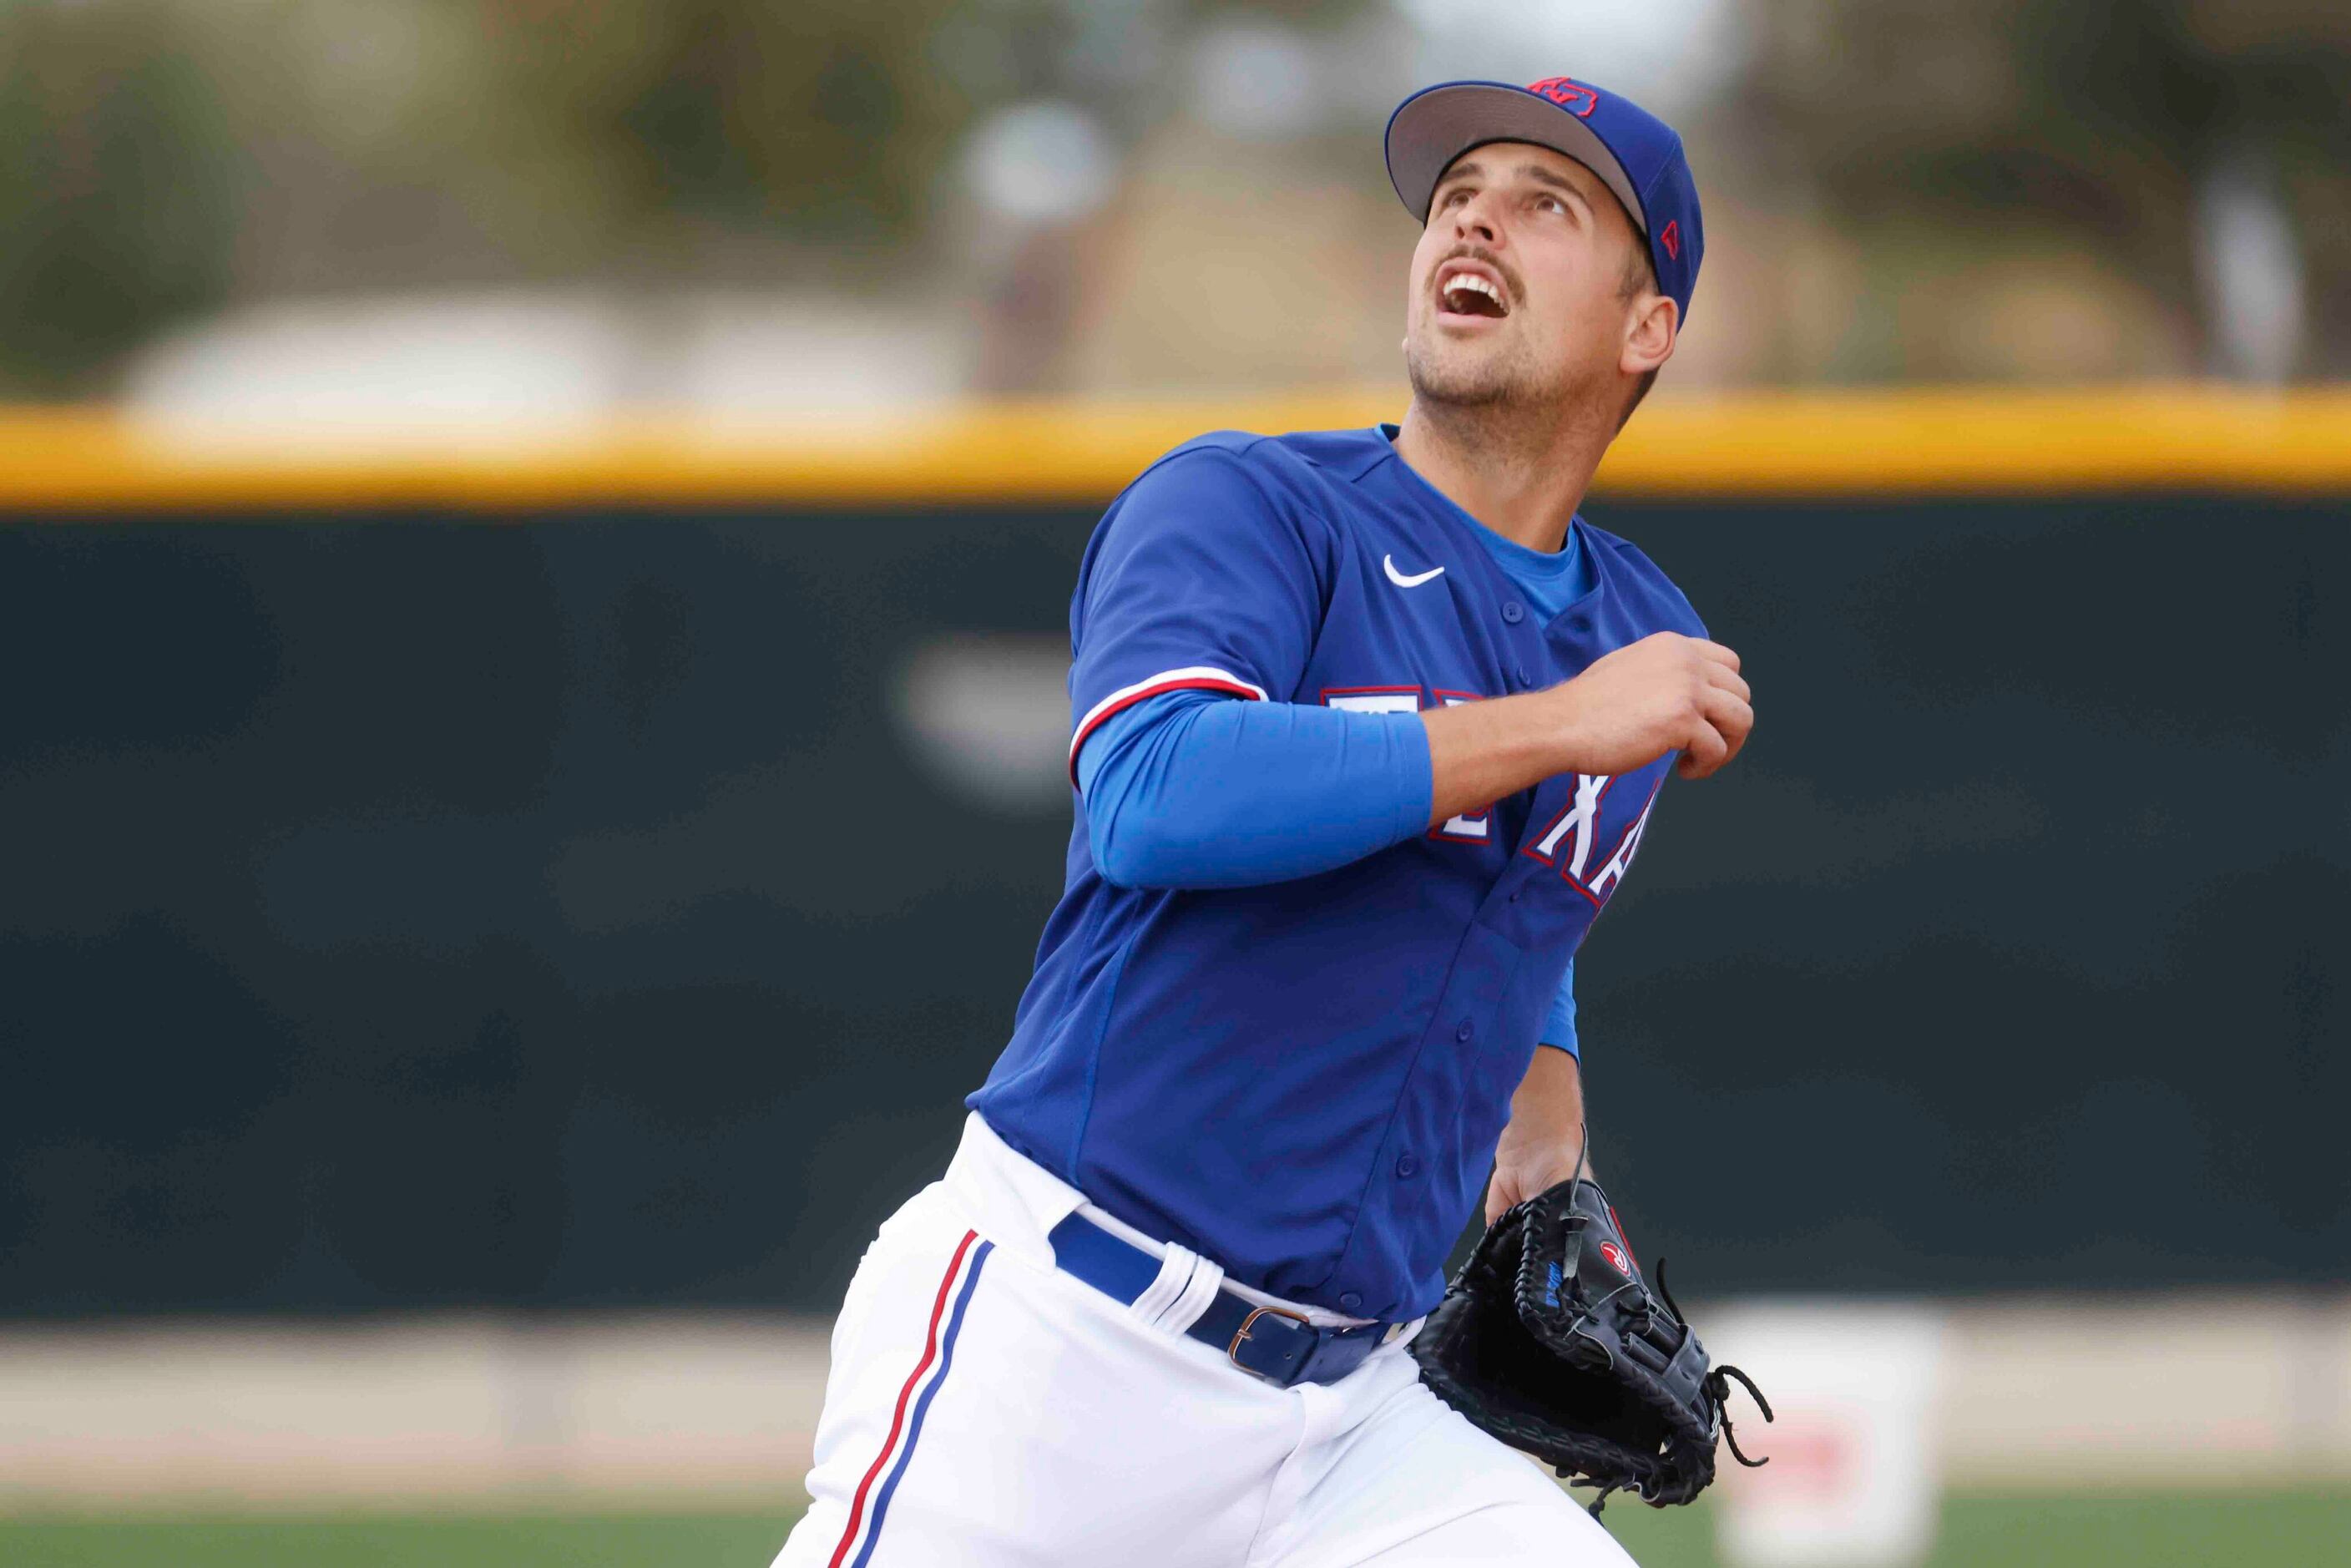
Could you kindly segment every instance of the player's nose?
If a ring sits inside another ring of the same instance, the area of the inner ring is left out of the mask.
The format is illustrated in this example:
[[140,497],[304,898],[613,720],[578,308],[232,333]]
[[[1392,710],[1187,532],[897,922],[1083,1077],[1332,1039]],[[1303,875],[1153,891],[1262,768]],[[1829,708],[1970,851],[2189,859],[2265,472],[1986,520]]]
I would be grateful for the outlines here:
[[1500,227],[1494,216],[1493,198],[1490,193],[1479,190],[1451,209],[1453,227],[1457,238],[1479,241],[1489,246],[1499,246],[1502,236]]

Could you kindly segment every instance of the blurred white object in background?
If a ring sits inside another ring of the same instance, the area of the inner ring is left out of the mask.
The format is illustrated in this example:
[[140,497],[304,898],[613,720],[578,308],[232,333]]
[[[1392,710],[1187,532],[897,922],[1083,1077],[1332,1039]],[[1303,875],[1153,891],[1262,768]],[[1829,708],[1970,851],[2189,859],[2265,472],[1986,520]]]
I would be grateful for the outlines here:
[[1066,685],[1071,654],[1065,638],[1025,633],[966,633],[936,637],[915,649],[892,684],[892,714],[910,750],[931,776],[979,806],[1019,816],[1068,809],[1068,754],[1071,717]]
[[1733,1362],[1754,1375],[1772,1403],[1777,1420],[1769,1426],[1735,1388],[1730,1414],[1750,1457],[1770,1458],[1763,1469],[1743,1469],[1722,1450],[1720,1503],[1715,1512],[1723,1560],[1736,1568],[1896,1568],[1922,1561],[1933,1542],[1941,1490],[1941,1458],[1933,1439],[1946,1343],[1944,1314],[1929,1306],[1790,1302],[1739,1304],[1709,1319],[1706,1338],[1715,1360]]
[[1094,118],[1078,106],[1059,100],[1039,99],[1015,105],[993,113],[974,129],[964,146],[961,168],[973,196],[995,218],[1019,226],[1071,223],[1098,209],[1114,192],[1120,170],[1120,155]]
[[1654,0],[1638,6],[1603,5],[1527,5],[1515,0],[1395,0],[1420,37],[1420,86],[1443,79],[1486,78],[1524,83],[1557,74],[1593,82],[1638,100],[1646,109],[1673,121],[1698,110],[1723,90],[1746,58],[1751,44],[1746,10],[1725,0]]
[[1280,138],[1306,135],[1327,119],[1315,48],[1297,30],[1263,20],[1233,20],[1208,26],[1193,46],[1189,108],[1193,117],[1205,124],[1241,136]]
[[376,446],[413,440],[495,445],[521,433],[590,425],[628,409],[658,408],[727,423],[937,402],[958,392],[967,378],[972,330],[951,302],[920,295],[671,290],[636,297],[594,288],[510,289],[477,293],[356,296],[263,304],[219,315],[167,336],[136,356],[125,372],[121,402],[141,423],[233,437],[241,430],[273,446],[286,442]]
[[2212,323],[2214,370],[2240,380],[2280,383],[2294,372],[2303,347],[2304,320],[2303,259],[2273,169],[2251,149],[2241,148],[2216,161],[2205,172],[2196,193],[2198,277]]
[[492,423],[559,423],[599,414],[611,400],[626,347],[614,314],[587,296],[496,291],[474,296],[360,297],[272,303],[228,312],[169,335],[136,357],[124,376],[123,401],[139,416],[261,426],[276,436],[368,430],[386,423],[458,433]]
[[1096,117],[1071,102],[1040,98],[1008,107],[984,119],[971,132],[954,168],[966,195],[969,231],[957,249],[979,343],[972,382],[975,390],[994,393],[1028,393],[1051,390],[1063,350],[1074,333],[1086,289],[1090,230],[1119,189],[1123,156]]

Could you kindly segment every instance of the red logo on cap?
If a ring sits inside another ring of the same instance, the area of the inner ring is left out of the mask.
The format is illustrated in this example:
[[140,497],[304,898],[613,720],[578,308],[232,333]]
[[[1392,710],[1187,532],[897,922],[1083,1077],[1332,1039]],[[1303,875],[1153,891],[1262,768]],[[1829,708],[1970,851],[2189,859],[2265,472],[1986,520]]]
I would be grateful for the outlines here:
[[1659,240],[1670,258],[1678,259],[1679,241],[1677,220],[1670,220],[1659,235]]
[[1596,93],[1593,89],[1563,77],[1542,79],[1529,85],[1527,90],[1543,97],[1581,118],[1588,118],[1596,107]]

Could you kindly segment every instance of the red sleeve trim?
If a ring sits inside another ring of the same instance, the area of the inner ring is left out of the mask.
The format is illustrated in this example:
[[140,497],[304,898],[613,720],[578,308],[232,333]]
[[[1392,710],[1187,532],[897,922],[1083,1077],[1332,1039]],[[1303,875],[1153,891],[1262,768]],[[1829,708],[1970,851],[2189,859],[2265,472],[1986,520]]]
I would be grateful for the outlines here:
[[1116,691],[1098,703],[1081,719],[1069,748],[1068,766],[1072,787],[1077,787],[1077,758],[1084,742],[1103,722],[1125,709],[1165,692],[1185,689],[1215,691],[1247,700],[1269,700],[1265,689],[1222,670],[1204,665],[1169,671]]

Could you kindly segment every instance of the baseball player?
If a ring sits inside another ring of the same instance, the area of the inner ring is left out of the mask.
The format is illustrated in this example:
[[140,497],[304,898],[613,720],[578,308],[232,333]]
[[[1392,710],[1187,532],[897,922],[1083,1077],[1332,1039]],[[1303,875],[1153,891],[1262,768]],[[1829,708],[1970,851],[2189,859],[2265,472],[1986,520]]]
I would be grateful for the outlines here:
[[1737,755],[1753,719],[1739,663],[1644,554],[1576,515],[1602,455],[1674,350],[1703,253],[1699,204],[1678,136],[1629,101],[1577,80],[1445,83],[1405,99],[1384,137],[1391,182],[1423,229],[1409,265],[1404,350],[1413,397],[1400,426],[1267,436],[1217,432],[1171,451],[1123,492],[1091,538],[1073,598],[1071,769],[1079,801],[1065,876],[1007,1049],[979,1090],[949,1171],[886,1221],[856,1271],[839,1317],[806,1513],[778,1568],[921,1564],[1330,1565],[1629,1561],[1567,1492],[1429,1389],[1406,1343],[1447,1292],[1444,1265],[1486,1182],[1489,1221],[1581,1173],[1584,1119],[1571,968],[1583,935],[1630,871],[1667,772],[1701,779]]

